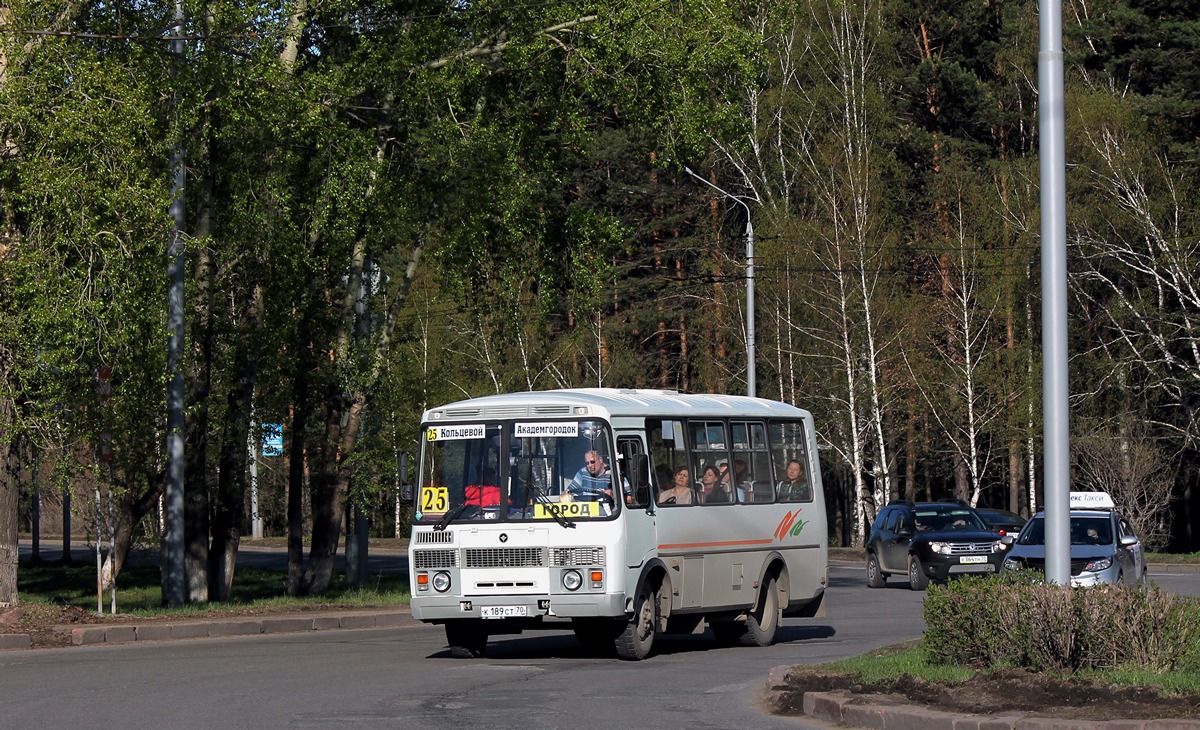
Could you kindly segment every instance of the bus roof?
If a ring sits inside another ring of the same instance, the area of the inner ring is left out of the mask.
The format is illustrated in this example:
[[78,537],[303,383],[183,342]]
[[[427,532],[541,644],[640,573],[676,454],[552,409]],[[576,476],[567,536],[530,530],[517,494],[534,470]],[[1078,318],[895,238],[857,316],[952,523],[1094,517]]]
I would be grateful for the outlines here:
[[579,388],[490,395],[456,402],[425,411],[423,421],[492,418],[559,417],[588,415],[606,417],[657,415],[687,417],[753,416],[761,418],[780,417],[796,418],[809,415],[807,411],[781,402],[745,396],[710,394],[686,394],[661,390],[602,388]]

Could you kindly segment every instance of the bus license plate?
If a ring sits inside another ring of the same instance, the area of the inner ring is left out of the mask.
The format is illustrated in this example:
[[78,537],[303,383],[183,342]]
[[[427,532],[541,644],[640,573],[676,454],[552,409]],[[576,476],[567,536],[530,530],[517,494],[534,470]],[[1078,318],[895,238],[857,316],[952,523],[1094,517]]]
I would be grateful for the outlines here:
[[481,607],[481,617],[485,619],[496,619],[527,616],[527,607],[523,605],[519,606],[489,606]]
[[987,556],[980,555],[976,556],[963,556],[959,559],[961,564],[979,564],[986,563],[988,560]]

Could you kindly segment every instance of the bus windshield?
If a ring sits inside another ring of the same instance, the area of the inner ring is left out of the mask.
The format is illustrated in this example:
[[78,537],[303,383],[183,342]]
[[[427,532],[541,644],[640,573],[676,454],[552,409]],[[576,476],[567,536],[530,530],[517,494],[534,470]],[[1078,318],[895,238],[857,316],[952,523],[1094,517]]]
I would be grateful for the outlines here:
[[420,471],[420,488],[414,516],[414,522],[441,524],[490,520],[579,520],[611,518],[623,500],[613,498],[613,464],[610,432],[604,421],[589,421],[450,424],[427,425],[424,431]]

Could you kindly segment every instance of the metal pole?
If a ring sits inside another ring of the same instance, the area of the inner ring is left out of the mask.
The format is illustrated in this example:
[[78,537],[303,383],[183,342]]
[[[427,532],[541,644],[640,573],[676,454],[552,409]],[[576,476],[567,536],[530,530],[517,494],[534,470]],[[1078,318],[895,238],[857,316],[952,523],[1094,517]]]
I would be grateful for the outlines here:
[[756,397],[756,343],[755,320],[755,283],[754,260],[754,234],[749,207],[742,201],[738,200],[746,210],[747,215],[746,226],[746,287],[747,331],[747,394],[751,397]]
[[1051,584],[1068,585],[1070,578],[1069,501],[1070,484],[1069,461],[1069,399],[1067,340],[1067,301],[1064,97],[1061,0],[1040,0],[1039,102],[1041,235],[1043,358],[1043,399],[1045,462],[1046,577]]
[[[170,161],[173,177],[170,211],[174,226],[168,249],[168,327],[169,333],[168,370],[171,375],[168,391],[167,440],[168,476],[164,497],[165,525],[162,550],[164,603],[169,606],[181,606],[184,602],[184,447],[183,440],[184,418],[184,380],[181,360],[184,349],[184,245],[182,232],[185,224],[183,195],[185,184],[184,149],[178,136],[171,148]],[[182,0],[176,0],[174,12],[176,39],[171,41],[171,51],[177,62],[183,58],[185,47],[182,39],[184,19]],[[175,133],[181,137],[181,130]]]
[[754,235],[750,207],[740,197],[733,195],[697,174],[685,165],[684,170],[693,177],[719,192],[724,196],[740,204],[746,210],[746,281],[747,313],[746,317],[747,357],[747,394],[751,397],[756,397],[756,352],[755,329],[754,258]]
[[63,521],[62,550],[62,557],[60,562],[65,565],[70,565],[73,561],[71,551],[71,536],[72,532],[71,519],[71,485],[69,479],[64,474],[62,481]]
[[259,507],[258,480],[258,469],[259,447],[258,440],[255,435],[256,425],[252,414],[248,440],[248,452],[251,494],[251,511],[252,539],[259,540],[263,538],[263,522]]
[[110,461],[108,468],[109,473],[108,514],[109,547],[110,581],[110,611],[111,615],[116,615],[116,586],[115,545],[115,530],[114,485],[114,469]]
[[96,573],[97,613],[103,615],[103,609],[102,551],[102,527],[103,523],[102,516],[100,481],[97,473],[95,488],[95,504],[96,516],[95,543]]
[[40,487],[39,483],[40,469],[40,450],[35,446],[33,450],[32,489],[31,522],[32,535],[31,556],[32,562],[41,563],[40,548]]

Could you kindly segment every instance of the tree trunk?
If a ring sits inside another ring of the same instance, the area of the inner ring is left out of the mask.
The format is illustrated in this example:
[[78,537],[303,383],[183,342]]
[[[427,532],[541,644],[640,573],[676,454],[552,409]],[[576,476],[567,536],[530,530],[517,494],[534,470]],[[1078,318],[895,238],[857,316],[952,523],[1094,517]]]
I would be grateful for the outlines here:
[[[142,520],[157,504],[165,490],[166,476],[163,472],[149,489],[135,499],[126,499],[126,503],[120,511],[120,515],[126,515],[125,519],[118,517],[113,539],[114,549],[112,553],[106,560],[103,570],[105,577],[105,589],[110,588],[110,582],[119,576],[133,543],[135,528]],[[122,492],[128,493],[129,489],[123,489]]]
[[[7,435],[0,442],[0,606],[16,605],[18,601],[17,573],[19,556],[18,549],[18,510],[20,465],[19,450],[19,438],[16,434],[16,404],[10,396],[0,394],[0,431]],[[0,342],[0,380],[6,393],[16,392],[13,370],[14,365],[11,353]]]
[[188,388],[185,401],[188,406],[185,413],[184,534],[185,544],[184,559],[188,602],[204,602],[208,600],[208,573],[209,503],[207,483],[208,417],[208,401],[211,390],[211,375],[213,355],[212,293],[215,270],[210,247],[204,244],[211,232],[212,196],[212,177],[210,173],[202,176],[199,215],[195,236],[202,244],[196,247],[196,262],[194,274],[195,308],[191,320],[195,326],[192,337],[193,353],[189,359]]
[[965,501],[969,501],[971,494],[971,483],[969,466],[965,458],[960,455],[956,455],[954,459],[955,498]]
[[332,577],[334,561],[340,537],[345,493],[339,467],[342,425],[342,419],[344,411],[342,394],[332,385],[326,399],[325,433],[319,468],[312,485],[312,536],[308,561],[300,587],[300,595],[318,595],[327,588]]
[[916,478],[916,461],[917,457],[916,438],[916,415],[910,407],[906,424],[905,449],[905,482],[903,498],[910,501],[917,501],[917,492],[915,484]]
[[214,506],[212,532],[212,548],[209,554],[209,600],[228,601],[230,596],[245,507],[248,465],[247,443],[249,439],[253,398],[257,373],[257,349],[264,312],[263,288],[261,283],[255,283],[243,308],[243,317],[239,330],[243,333],[240,356],[241,372],[227,399],[222,441],[217,499]]
[[311,407],[308,392],[310,385],[310,373],[315,364],[310,339],[310,314],[305,310],[299,325],[295,344],[296,356],[296,370],[294,375],[289,467],[287,514],[287,543],[288,561],[287,594],[293,596],[302,595],[304,564],[303,546],[304,526],[303,504],[306,486],[306,431]]

